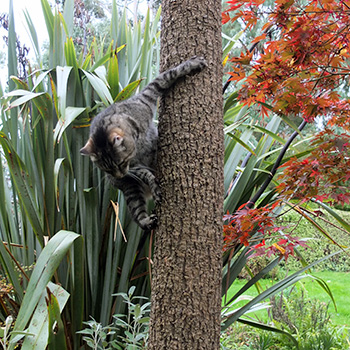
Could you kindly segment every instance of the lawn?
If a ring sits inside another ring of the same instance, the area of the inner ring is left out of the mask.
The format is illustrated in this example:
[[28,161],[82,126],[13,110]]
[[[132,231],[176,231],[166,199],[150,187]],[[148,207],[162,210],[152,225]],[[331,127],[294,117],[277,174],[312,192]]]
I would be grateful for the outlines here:
[[[337,310],[336,310],[329,296],[320,286],[316,281],[310,278],[306,278],[296,284],[297,287],[304,288],[307,292],[308,297],[317,299],[324,302],[329,303],[329,310],[332,322],[337,325],[345,325],[350,327],[350,273],[342,272],[335,272],[323,271],[321,272],[315,272],[314,275],[324,280],[329,287],[335,299]],[[227,294],[228,299],[247,282],[244,280],[237,280],[229,290]],[[263,310],[253,314],[248,314],[251,316],[263,321],[268,321],[267,311]],[[273,285],[275,282],[269,279],[260,281],[261,286],[265,289]],[[257,292],[256,288],[253,285],[244,295],[256,296]],[[234,306],[236,307],[244,305],[247,302],[241,302]]]
[[[335,299],[337,311],[332,303],[329,304],[329,309],[332,321],[338,325],[346,325],[350,327],[350,273],[342,272],[323,271],[321,272],[315,272],[314,275],[323,279],[328,285]],[[325,302],[331,302],[329,297],[319,285],[316,281],[308,278],[302,282],[308,292],[309,296]]]

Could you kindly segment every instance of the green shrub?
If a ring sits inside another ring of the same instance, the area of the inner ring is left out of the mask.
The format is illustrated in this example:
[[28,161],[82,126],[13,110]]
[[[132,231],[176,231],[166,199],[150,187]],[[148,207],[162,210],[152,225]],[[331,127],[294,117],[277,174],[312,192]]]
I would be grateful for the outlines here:
[[[104,327],[93,319],[83,323],[88,327],[78,332],[78,333],[83,334],[83,340],[89,347],[96,350],[115,349],[123,350],[122,349],[132,350],[145,349],[148,338],[149,323],[150,301],[143,304],[134,302],[135,299],[142,300],[147,298],[133,295],[135,291],[136,287],[131,287],[127,293],[117,293],[127,305],[127,315],[121,314],[117,314],[113,316],[114,322],[109,325]],[[120,334],[114,339],[113,340],[115,334]]]
[[[311,217],[329,236],[328,238],[322,233],[310,222],[305,218],[301,217],[297,212],[290,211],[283,215],[277,222],[277,226],[288,227],[285,231],[295,237],[306,238],[308,247],[305,252],[304,248],[298,248],[301,254],[308,264],[341,249],[340,246],[347,247],[349,240],[349,233],[339,228],[334,218],[326,212],[316,209],[317,217]],[[345,252],[336,255],[315,266],[314,270],[318,271],[327,270],[341,272],[350,272],[350,254]],[[301,262],[297,259],[290,258],[285,265],[289,270],[296,270],[301,268]],[[350,222],[350,212],[335,210],[346,222]]]
[[[299,349],[307,350],[325,349],[346,349],[346,333],[344,329],[334,326],[331,322],[327,304],[316,299],[310,299],[303,290],[299,291],[294,288],[290,293],[281,294],[280,296],[271,298],[271,311],[272,321],[276,327],[292,334],[298,341],[299,345]],[[286,348],[294,349],[293,345],[285,338],[281,338],[282,345],[290,346]]]
[[[307,297],[306,293],[293,288],[290,291],[275,297],[271,298],[271,308],[269,312],[270,321],[269,324],[276,328],[292,334],[299,344],[299,350],[326,350],[347,349],[349,346],[348,331],[343,327],[338,327],[333,325],[328,311],[328,304]],[[290,350],[297,349],[288,337],[256,328],[252,328],[237,322],[234,325],[222,333],[221,340],[222,349],[251,350]]]

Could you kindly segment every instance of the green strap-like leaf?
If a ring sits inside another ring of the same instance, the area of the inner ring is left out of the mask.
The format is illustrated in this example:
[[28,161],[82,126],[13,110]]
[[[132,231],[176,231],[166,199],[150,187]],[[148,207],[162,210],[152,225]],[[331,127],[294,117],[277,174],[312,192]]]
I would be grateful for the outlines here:
[[65,109],[64,118],[59,119],[56,125],[54,135],[54,142],[59,142],[65,130],[74,122],[77,117],[83,113],[86,109],[87,108],[72,107],[68,107]]
[[338,221],[338,222],[343,228],[349,232],[350,232],[350,224],[348,223],[339,216],[336,211],[335,211],[331,208],[325,204],[319,201],[315,200],[314,201],[314,202],[323,207],[334,219]]
[[30,222],[39,241],[43,245],[44,240],[43,224],[33,191],[33,186],[30,179],[25,165],[16,152],[4,133],[0,131],[0,144],[2,147],[8,164],[12,179],[16,189],[16,192]]
[[[23,92],[22,96],[13,101],[9,106],[9,109],[11,109],[19,106],[35,98],[45,94],[45,92],[38,93],[34,93],[29,91],[24,92],[26,93]],[[14,90],[18,92],[20,90]],[[9,96],[10,96],[10,94],[6,95]]]
[[275,267],[276,267],[280,260],[281,259],[277,258],[270,263],[256,275],[245,284],[230,300],[226,302],[226,305],[230,304],[233,301],[261,279],[269,272]]
[[41,3],[47,30],[49,35],[50,41],[50,43],[53,42],[54,26],[54,18],[49,2],[46,0],[41,0]]
[[66,24],[66,35],[67,37],[71,37],[73,36],[74,24],[74,0],[65,0],[64,5],[63,17]]
[[[64,350],[67,349],[65,334],[64,325],[61,318],[62,303],[59,303],[58,298],[54,293],[49,292],[48,299],[46,300],[47,304],[48,316],[48,350],[56,350],[60,349]],[[62,298],[62,293],[58,296]],[[68,292],[66,301],[68,300]]]
[[132,94],[138,87],[140,84],[142,80],[143,79],[140,79],[128,84],[116,97],[114,102],[128,99]]
[[115,101],[119,91],[119,67],[117,53],[112,52],[112,56],[110,58],[108,66],[107,80],[110,87],[110,92],[114,100]]
[[101,99],[105,106],[108,106],[113,103],[113,99],[106,85],[100,78],[93,74],[84,70],[83,71],[84,73],[87,78],[94,89]]
[[62,342],[62,334],[64,337],[64,327],[61,319],[60,314],[67,302],[69,297],[69,293],[65,291],[62,287],[53,283],[49,282],[47,287],[43,292],[36,307],[32,318],[27,330],[30,335],[26,336],[24,339],[21,349],[26,350],[37,350],[46,349],[49,341],[54,342],[55,340],[53,333],[54,322],[57,321],[57,328],[58,332],[56,337],[60,337],[60,347],[55,348],[65,350],[65,342]]
[[62,230],[52,237],[41,253],[33,271],[20,309],[14,327],[14,331],[23,331],[32,317],[35,310],[41,297],[58,266],[76,239],[81,238],[81,236],[72,232]]
[[284,279],[280,281],[257,296],[252,300],[238,310],[232,314],[225,320],[223,325],[224,329],[240,318],[243,315],[251,308],[258,303],[266,299],[271,297],[279,292],[280,292],[304,278],[309,277],[313,278],[315,277],[303,273],[307,270],[329,258],[340,253],[342,251],[339,251],[328,255],[310,264],[289,276]]
[[291,339],[296,347],[296,349],[299,349],[299,346],[297,340],[289,333],[274,327],[251,321],[240,318],[237,321],[244,324],[267,331],[271,331],[279,334],[287,336],[290,340]]

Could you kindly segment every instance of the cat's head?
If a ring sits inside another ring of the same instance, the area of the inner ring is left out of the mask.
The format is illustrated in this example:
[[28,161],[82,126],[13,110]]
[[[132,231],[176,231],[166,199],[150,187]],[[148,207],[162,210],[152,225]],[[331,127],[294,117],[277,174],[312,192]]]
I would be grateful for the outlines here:
[[122,178],[128,173],[130,160],[135,156],[136,152],[135,143],[133,138],[125,133],[121,128],[114,128],[108,131],[101,127],[98,127],[91,135],[84,147],[79,151],[83,155],[88,155],[93,162],[102,170],[116,178]]

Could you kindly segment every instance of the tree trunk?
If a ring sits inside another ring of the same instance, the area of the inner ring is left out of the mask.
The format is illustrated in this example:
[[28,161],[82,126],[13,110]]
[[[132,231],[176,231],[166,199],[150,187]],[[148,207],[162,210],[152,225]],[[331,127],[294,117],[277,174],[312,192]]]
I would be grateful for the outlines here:
[[192,349],[219,349],[221,297],[221,268],[223,181],[223,156],[224,152],[223,139],[221,20],[221,0],[164,0],[162,11],[161,50],[161,69],[165,70],[195,55],[205,57],[209,66],[203,71],[178,83],[161,102],[159,122],[158,175],[162,192],[162,204],[158,211],[159,223],[156,233],[152,286],[152,303],[149,350]]

